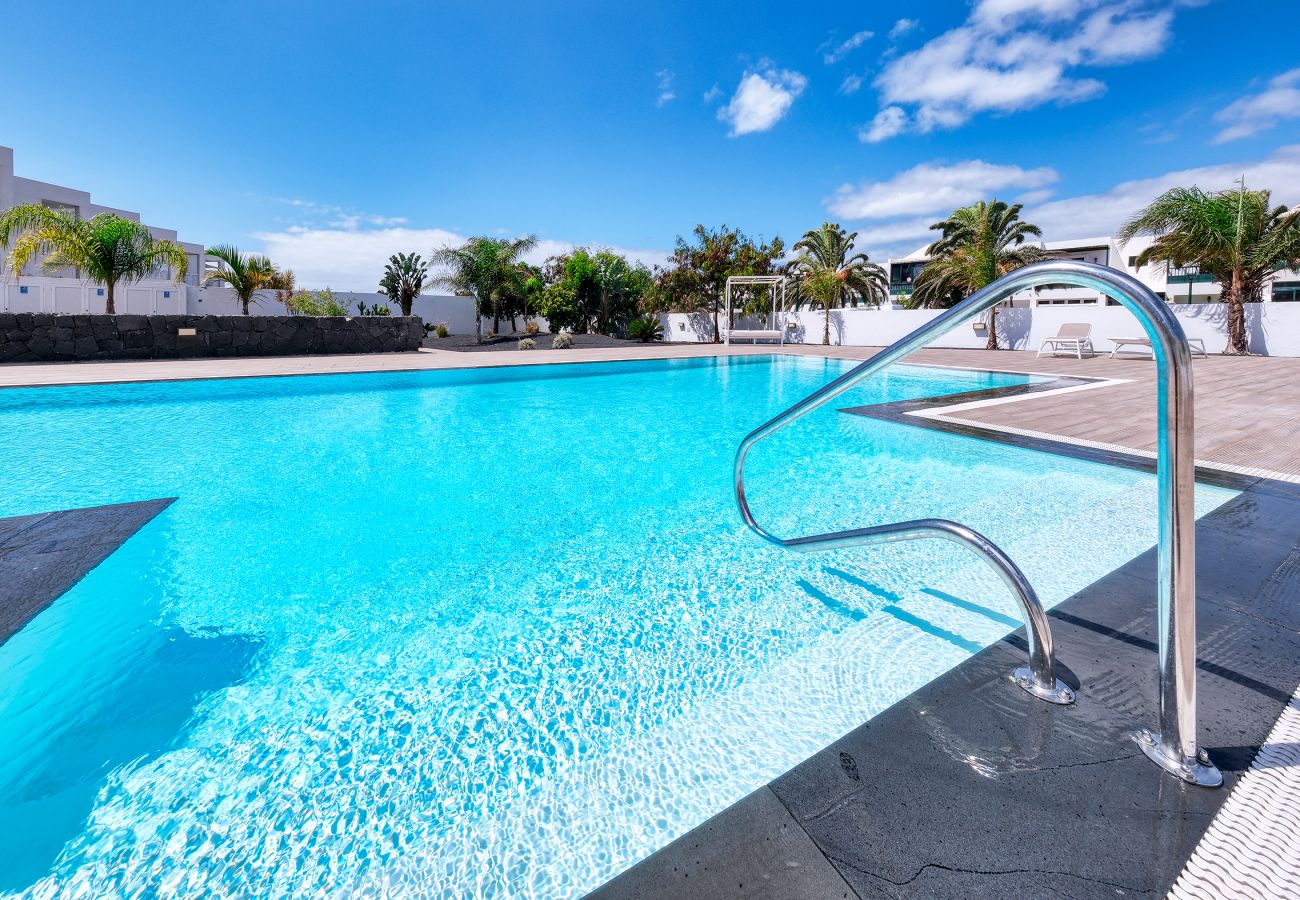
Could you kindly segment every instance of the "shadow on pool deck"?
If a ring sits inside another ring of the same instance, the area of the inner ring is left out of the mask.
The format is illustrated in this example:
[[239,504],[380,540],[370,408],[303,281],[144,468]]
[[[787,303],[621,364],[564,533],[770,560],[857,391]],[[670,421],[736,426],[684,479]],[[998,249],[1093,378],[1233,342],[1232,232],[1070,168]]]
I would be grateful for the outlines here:
[[1225,774],[1226,789],[1210,790],[1185,785],[1147,762],[1130,735],[1156,721],[1155,549],[1151,550],[1062,603],[1050,614],[1064,679],[1080,690],[1078,704],[1064,708],[1036,701],[1009,683],[1008,674],[1025,661],[1022,631],[989,647],[594,892],[596,898],[923,898],[946,897],[1098,898],[1164,896],[1300,681],[1300,486],[1253,480],[1242,494],[1198,522],[1198,672],[1200,741]]

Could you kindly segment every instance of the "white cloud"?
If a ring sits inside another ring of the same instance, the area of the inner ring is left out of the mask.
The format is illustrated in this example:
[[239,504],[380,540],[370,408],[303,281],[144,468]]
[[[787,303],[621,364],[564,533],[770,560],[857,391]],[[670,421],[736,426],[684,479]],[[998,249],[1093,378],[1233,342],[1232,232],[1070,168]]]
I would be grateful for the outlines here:
[[1206,190],[1230,189],[1236,180],[1244,175],[1248,188],[1270,188],[1273,193],[1273,203],[1300,204],[1300,144],[1280,148],[1262,160],[1244,161],[1179,170],[1148,178],[1122,182],[1104,192],[1053,201],[1026,209],[1026,218],[1040,226],[1049,240],[1113,233],[1120,225],[1162,192],[1172,187],[1194,185]]
[[322,224],[334,228],[350,230],[363,226],[382,227],[405,225],[408,220],[403,216],[389,216],[359,211],[338,205],[299,198],[291,198],[253,194],[254,198],[293,209],[300,224]]
[[673,87],[675,78],[675,74],[670,70],[664,69],[657,72],[657,88],[658,92],[656,100],[656,106],[661,107],[677,98]]
[[1265,90],[1258,93],[1240,98],[1215,114],[1214,119],[1225,127],[1213,139],[1217,144],[1250,136],[1273,127],[1282,119],[1300,117],[1300,67],[1271,78]]
[[916,19],[901,18],[894,23],[888,34],[889,40],[895,40],[914,30],[919,23]]
[[857,229],[858,236],[854,244],[861,248],[866,248],[870,257],[878,262],[890,256],[909,252],[932,241],[935,235],[929,228],[936,220],[936,216],[915,217]]
[[715,84],[703,94],[703,100],[706,104],[710,104],[723,95],[723,91],[719,85]]
[[827,203],[828,210],[833,215],[853,220],[873,219],[877,220],[926,214],[946,214],[952,210],[1000,192],[1043,189],[1057,180],[1058,174],[1049,167],[1027,169],[1013,165],[996,165],[980,160],[969,160],[950,165],[922,164],[900,173],[885,181],[843,185]]
[[895,106],[890,106],[879,111],[870,124],[859,130],[859,139],[865,142],[875,143],[896,136],[907,128],[908,121],[906,113],[902,108]]
[[339,290],[374,291],[389,255],[400,252],[417,252],[426,257],[436,247],[463,243],[464,237],[444,229],[384,228],[361,230],[321,227],[296,227],[282,231],[257,233],[253,236],[262,242],[263,250],[279,267],[293,270],[300,285],[310,288],[332,287]]
[[[324,227],[298,227],[280,231],[255,233],[264,251],[279,267],[292,269],[300,286],[314,289],[328,286],[338,290],[374,291],[388,257],[397,252],[416,252],[426,257],[435,249],[463,244],[467,237],[450,230],[435,228],[380,228],[356,230]],[[527,257],[528,262],[539,264],[549,257],[572,250],[578,244],[544,238]],[[664,262],[669,254],[664,250],[610,248],[635,260],[652,266]]]
[[849,96],[857,93],[860,89],[863,83],[863,79],[860,75],[850,74],[844,78],[839,88],[839,93]]
[[858,32],[826,51],[823,58],[826,65],[833,65],[837,63],[854,50],[858,48],[873,37],[874,33],[868,30]]
[[1018,19],[1032,17],[1049,20],[1060,20],[1073,18],[1076,12],[1098,5],[1097,0],[980,0],[972,14],[972,19],[982,24],[999,29],[1009,27]]
[[875,81],[884,108],[895,108],[907,115],[899,128],[897,112],[890,116],[891,130],[876,140],[908,130],[920,132],[957,127],[981,112],[1008,113],[1050,103],[1073,103],[1096,97],[1106,90],[1100,80],[1073,74],[1077,67],[1119,65],[1158,55],[1169,43],[1173,12],[1153,6],[1156,0],[980,0],[964,24],[889,62]]
[[1004,200],[1025,203],[1023,218],[1041,228],[1046,241],[1114,234],[1122,224],[1162,192],[1174,186],[1198,186],[1208,191],[1229,188],[1244,174],[1249,188],[1271,188],[1274,203],[1300,204],[1300,144],[1281,147],[1264,159],[1177,170],[1152,177],[1121,182],[1102,192],[1052,200],[1050,187],[1057,179],[1051,168],[1026,169],[1018,166],[996,166],[978,160],[949,165],[923,164],[884,181],[844,187],[825,203],[831,215],[868,224],[859,230],[858,244],[877,259],[909,252],[934,239],[928,225],[958,206],[1001,194]]
[[759,69],[749,71],[743,76],[735,93],[728,104],[718,111],[718,118],[731,126],[730,136],[734,137],[768,130],[783,118],[808,84],[806,77],[795,71],[777,69],[770,64],[762,64]]

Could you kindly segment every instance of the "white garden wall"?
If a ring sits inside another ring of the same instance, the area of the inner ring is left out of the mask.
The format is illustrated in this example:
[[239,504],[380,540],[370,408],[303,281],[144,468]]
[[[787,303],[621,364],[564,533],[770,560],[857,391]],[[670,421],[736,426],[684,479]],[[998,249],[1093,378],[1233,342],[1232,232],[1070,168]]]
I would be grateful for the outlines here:
[[[1138,336],[1143,333],[1135,317],[1121,306],[1026,306],[998,310],[997,319],[1000,342],[1005,347],[1036,350],[1045,338],[1054,335],[1064,323],[1084,322],[1092,324],[1093,343],[1099,352],[1108,352],[1115,346],[1108,338]],[[908,334],[939,314],[939,310],[910,310],[883,308],[835,310],[830,315],[830,344],[852,346],[885,346]],[[1300,304],[1265,302],[1246,306],[1246,320],[1251,352],[1265,355],[1300,357]],[[1221,351],[1226,344],[1225,305],[1217,304],[1175,304],[1172,308],[1189,337],[1200,337],[1211,354]],[[666,340],[681,342],[706,342],[712,339],[712,317],[707,314],[661,314]],[[787,343],[821,344],[825,319],[820,311],[802,311],[788,316]],[[929,346],[951,348],[983,348],[986,343],[986,331],[976,331],[969,321],[932,340]]]

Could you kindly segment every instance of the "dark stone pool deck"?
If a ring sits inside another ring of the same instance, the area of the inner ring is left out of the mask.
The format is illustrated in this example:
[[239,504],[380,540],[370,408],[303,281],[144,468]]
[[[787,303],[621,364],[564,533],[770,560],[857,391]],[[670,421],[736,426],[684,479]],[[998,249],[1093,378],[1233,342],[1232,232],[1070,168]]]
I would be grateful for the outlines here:
[[160,499],[58,511],[0,519],[0,645],[18,631],[173,502],[175,498]]
[[[1050,613],[1063,679],[1080,692],[1077,705],[1062,708],[1034,700],[1010,684],[1008,676],[1027,656],[1022,630],[990,646],[592,893],[595,898],[901,898],[1099,898],[1164,896],[1300,682],[1300,485],[1200,469],[1202,479],[1242,490],[1240,495],[1198,521],[1198,740],[1225,774],[1225,788],[1212,790],[1186,785],[1149,763],[1131,738],[1137,729],[1156,726],[1156,552],[1153,548],[1060,604]],[[905,415],[938,404],[924,400],[850,410],[888,420],[1149,470],[1150,459]],[[978,398],[946,396],[940,405]]]

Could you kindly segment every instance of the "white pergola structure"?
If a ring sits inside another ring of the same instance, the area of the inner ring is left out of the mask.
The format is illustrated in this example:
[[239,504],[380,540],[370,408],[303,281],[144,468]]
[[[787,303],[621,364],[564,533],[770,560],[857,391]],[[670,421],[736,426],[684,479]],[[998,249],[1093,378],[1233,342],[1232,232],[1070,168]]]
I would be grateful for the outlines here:
[[[753,276],[728,276],[725,287],[727,332],[725,343],[729,345],[733,337],[737,339],[748,339],[756,343],[761,340],[777,341],[783,345],[785,333],[784,315],[786,310],[786,277],[777,275],[757,275]],[[771,327],[761,329],[735,329],[731,328],[733,291],[733,286],[752,286],[755,285],[767,286],[772,302],[772,310],[769,321],[763,323]]]

